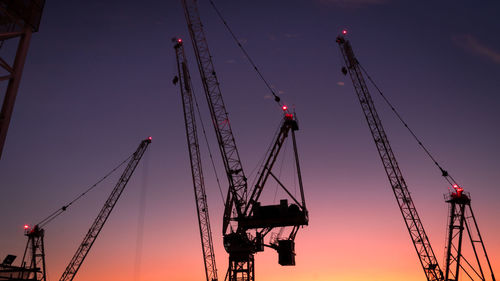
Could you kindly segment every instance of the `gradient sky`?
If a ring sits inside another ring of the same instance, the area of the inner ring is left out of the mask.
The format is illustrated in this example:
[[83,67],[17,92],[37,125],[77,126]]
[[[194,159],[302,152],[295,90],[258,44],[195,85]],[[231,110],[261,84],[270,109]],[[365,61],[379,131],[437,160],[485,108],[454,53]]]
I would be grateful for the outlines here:
[[[341,71],[342,59],[334,37],[346,27],[358,59],[443,166],[472,194],[472,204],[496,274],[500,274],[499,166],[500,76],[500,4],[495,1],[418,1],[362,0],[231,1],[217,0],[217,5],[243,44],[286,104],[296,107],[300,125],[297,135],[310,222],[296,237],[296,267],[280,267],[277,262],[277,254],[269,249],[256,255],[256,280],[408,280],[425,280],[350,81]],[[170,82],[176,73],[175,56],[170,39],[176,35],[190,41],[180,1],[99,1],[47,0],[39,32],[33,36],[0,167],[1,197],[0,259],[7,254],[22,255],[26,241],[21,227],[27,223],[35,223],[76,196],[133,152],[143,138],[152,135],[153,141],[78,274],[75,280],[174,280],[191,281],[204,279],[202,257],[187,150],[179,88]],[[282,115],[206,0],[200,0],[199,8],[246,174],[250,174],[264,153]],[[438,259],[443,263],[447,207],[442,198],[448,187],[435,167],[376,94],[372,91],[378,110]],[[49,280],[58,280],[118,178],[119,172],[46,227],[46,253]],[[209,165],[204,167],[219,276],[224,277],[228,259],[221,240],[222,202]],[[210,123],[190,42],[185,45],[206,126]],[[211,126],[207,128],[218,168],[223,172]],[[138,228],[140,208],[145,208],[144,229]],[[206,148],[202,148],[207,163]]]

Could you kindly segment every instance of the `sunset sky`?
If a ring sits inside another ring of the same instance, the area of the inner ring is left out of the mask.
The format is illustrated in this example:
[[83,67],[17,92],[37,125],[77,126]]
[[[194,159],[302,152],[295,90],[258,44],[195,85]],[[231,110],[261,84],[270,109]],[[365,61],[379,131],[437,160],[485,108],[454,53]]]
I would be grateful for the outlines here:
[[[426,280],[423,273],[351,83],[340,71],[343,61],[334,37],[345,27],[358,59],[435,157],[471,195],[473,208],[495,272],[500,276],[500,147],[500,38],[499,1],[296,0],[292,1],[264,0],[216,0],[217,5],[239,39],[284,103],[296,110],[300,127],[297,137],[310,225],[300,230],[296,239],[296,267],[280,267],[276,251],[269,249],[255,256],[256,281],[338,280],[347,281]],[[154,139],[75,279],[85,281],[156,281],[163,280],[200,281],[205,279],[179,88],[171,82],[177,71],[171,37],[184,37],[191,75],[224,193],[227,187],[180,0],[106,1],[47,0],[39,32],[33,35],[0,166],[0,214],[0,260],[8,254],[17,255],[19,264],[26,242],[22,225],[36,223],[77,196],[135,151],[141,140],[151,135]],[[250,66],[206,0],[199,0],[199,9],[244,168],[249,176],[265,153],[282,115],[264,84]],[[446,181],[375,91],[371,93],[439,263],[443,266],[448,207],[443,198],[448,189]],[[48,280],[58,280],[120,176],[121,169],[44,228]],[[219,277],[222,281],[229,263],[221,242],[223,201],[217,187],[205,145],[201,147]],[[262,196],[267,202],[276,202],[274,183]],[[140,209],[145,210],[144,225],[141,229]],[[284,158],[283,175],[292,158]],[[0,52],[10,52],[7,45]]]

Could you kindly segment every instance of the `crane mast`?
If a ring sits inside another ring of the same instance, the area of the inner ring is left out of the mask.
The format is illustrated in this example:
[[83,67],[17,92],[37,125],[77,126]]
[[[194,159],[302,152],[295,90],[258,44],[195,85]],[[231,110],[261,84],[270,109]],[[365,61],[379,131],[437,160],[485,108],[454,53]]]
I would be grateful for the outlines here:
[[[448,232],[446,244],[445,259],[445,266],[444,281],[458,281],[461,272],[466,277],[461,279],[486,281],[488,278],[488,273],[492,281],[496,281],[491,265],[476,219],[472,210],[471,203],[470,194],[456,184],[453,184],[454,192],[450,192],[445,198],[447,203],[449,203],[449,211]],[[464,229],[469,239],[471,248],[474,255],[472,259],[466,259],[463,253],[463,249]],[[475,260],[475,267],[472,261]]]
[[197,60],[199,71],[209,107],[212,120],[229,184],[229,186],[223,218],[223,235],[235,229],[228,230],[234,211],[239,217],[243,212],[244,205],[246,201],[247,187],[247,179],[244,173],[227,113],[210,53],[197,7],[196,0],[182,0],[186,19],[190,35]]
[[205,272],[207,281],[218,281],[217,271],[210,224],[209,214],[206,195],[205,188],[199,144],[198,140],[193,98],[190,76],[185,55],[183,43],[181,39],[177,39],[174,47],[176,55],[179,82],[182,100],[187,140],[195,197],[203,255],[204,260]]
[[343,56],[346,68],[343,69],[344,74],[349,73],[355,90],[375,143],[401,212],[424,272],[428,281],[443,280],[443,274],[440,268],[414,204],[407,186],[386,135],[363,76],[361,69],[352,49],[350,42],[343,36],[338,36],[336,40]]
[[59,281],[69,281],[73,280],[75,276],[87,255],[100,232],[128,182],[151,141],[151,137],[150,137],[142,141],[139,146],[132,156],[128,164],[104,205],[98,215],[76,252],[60,278]]

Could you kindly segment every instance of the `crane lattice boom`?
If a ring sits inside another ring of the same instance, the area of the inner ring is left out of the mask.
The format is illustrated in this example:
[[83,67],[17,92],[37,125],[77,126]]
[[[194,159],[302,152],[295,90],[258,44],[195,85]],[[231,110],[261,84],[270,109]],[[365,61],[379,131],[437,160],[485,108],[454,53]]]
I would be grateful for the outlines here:
[[182,39],[178,39],[174,47],[176,54],[178,72],[178,76],[181,93],[183,108],[186,132],[192,175],[198,219],[206,276],[206,281],[218,281],[217,271],[210,224],[209,214],[206,195],[199,144],[198,140],[193,96],[190,77]]
[[[255,281],[254,268],[254,253],[264,250],[264,237],[275,227],[292,226],[292,231],[287,239],[277,239],[268,246],[277,250],[279,255],[279,264],[284,265],[295,265],[294,239],[299,227],[308,223],[307,213],[302,186],[298,156],[294,133],[298,128],[295,118],[292,114],[285,114],[280,133],[274,143],[274,147],[270,150],[264,167],[257,185],[253,191],[250,200],[248,196],[247,179],[243,170],[223,99],[203,28],[198,12],[196,0],[182,0],[186,19],[210,113],[229,184],[223,218],[224,249],[229,253],[229,267],[226,277],[231,281]],[[302,204],[292,196],[276,176],[272,175],[271,170],[281,148],[290,130],[293,140],[296,164],[302,200]],[[288,204],[288,200],[281,200],[279,205],[261,206],[258,200],[265,182],[269,176],[273,177],[277,182],[297,204]]]
[[104,205],[98,215],[70,262],[61,276],[60,281],[71,281],[75,276],[105,223],[118,200],[139,162],[148,146],[151,142],[151,136],[141,142],[139,146],[132,156],[128,164]]
[[223,233],[227,233],[232,216],[233,210],[239,216],[243,211],[244,205],[246,201],[247,187],[247,179],[244,173],[239,155],[223,99],[207,42],[197,8],[196,0],[183,0],[184,11],[197,61],[211,115],[215,131],[229,184],[228,195],[226,201],[223,222]]
[[366,84],[358,62],[355,56],[349,41],[342,36],[338,36],[336,42],[338,43],[344,59],[346,67],[345,72],[349,72],[352,81],[370,130],[374,140],[380,157],[389,180],[414,246],[428,281],[443,280],[443,275],[415,207],[409,191],[388,140]]

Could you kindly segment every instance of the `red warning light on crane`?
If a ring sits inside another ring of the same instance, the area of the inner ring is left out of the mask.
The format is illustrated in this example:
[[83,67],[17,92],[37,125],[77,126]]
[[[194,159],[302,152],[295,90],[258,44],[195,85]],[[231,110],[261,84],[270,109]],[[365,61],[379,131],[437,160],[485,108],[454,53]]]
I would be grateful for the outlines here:
[[456,184],[453,184],[453,187],[456,191],[456,196],[461,197],[462,194],[464,190],[462,189],[464,188],[462,188]]
[[150,137],[149,135],[148,140],[150,140],[151,142],[152,138],[151,135]]
[[182,39],[180,38],[177,39],[178,43],[182,43]]
[[347,34],[347,30],[345,29],[343,29],[342,32],[343,35],[346,35]]
[[285,105],[283,105],[282,108],[283,111],[285,111],[289,108]]
[[24,227],[25,230],[29,229],[29,225],[25,224]]

